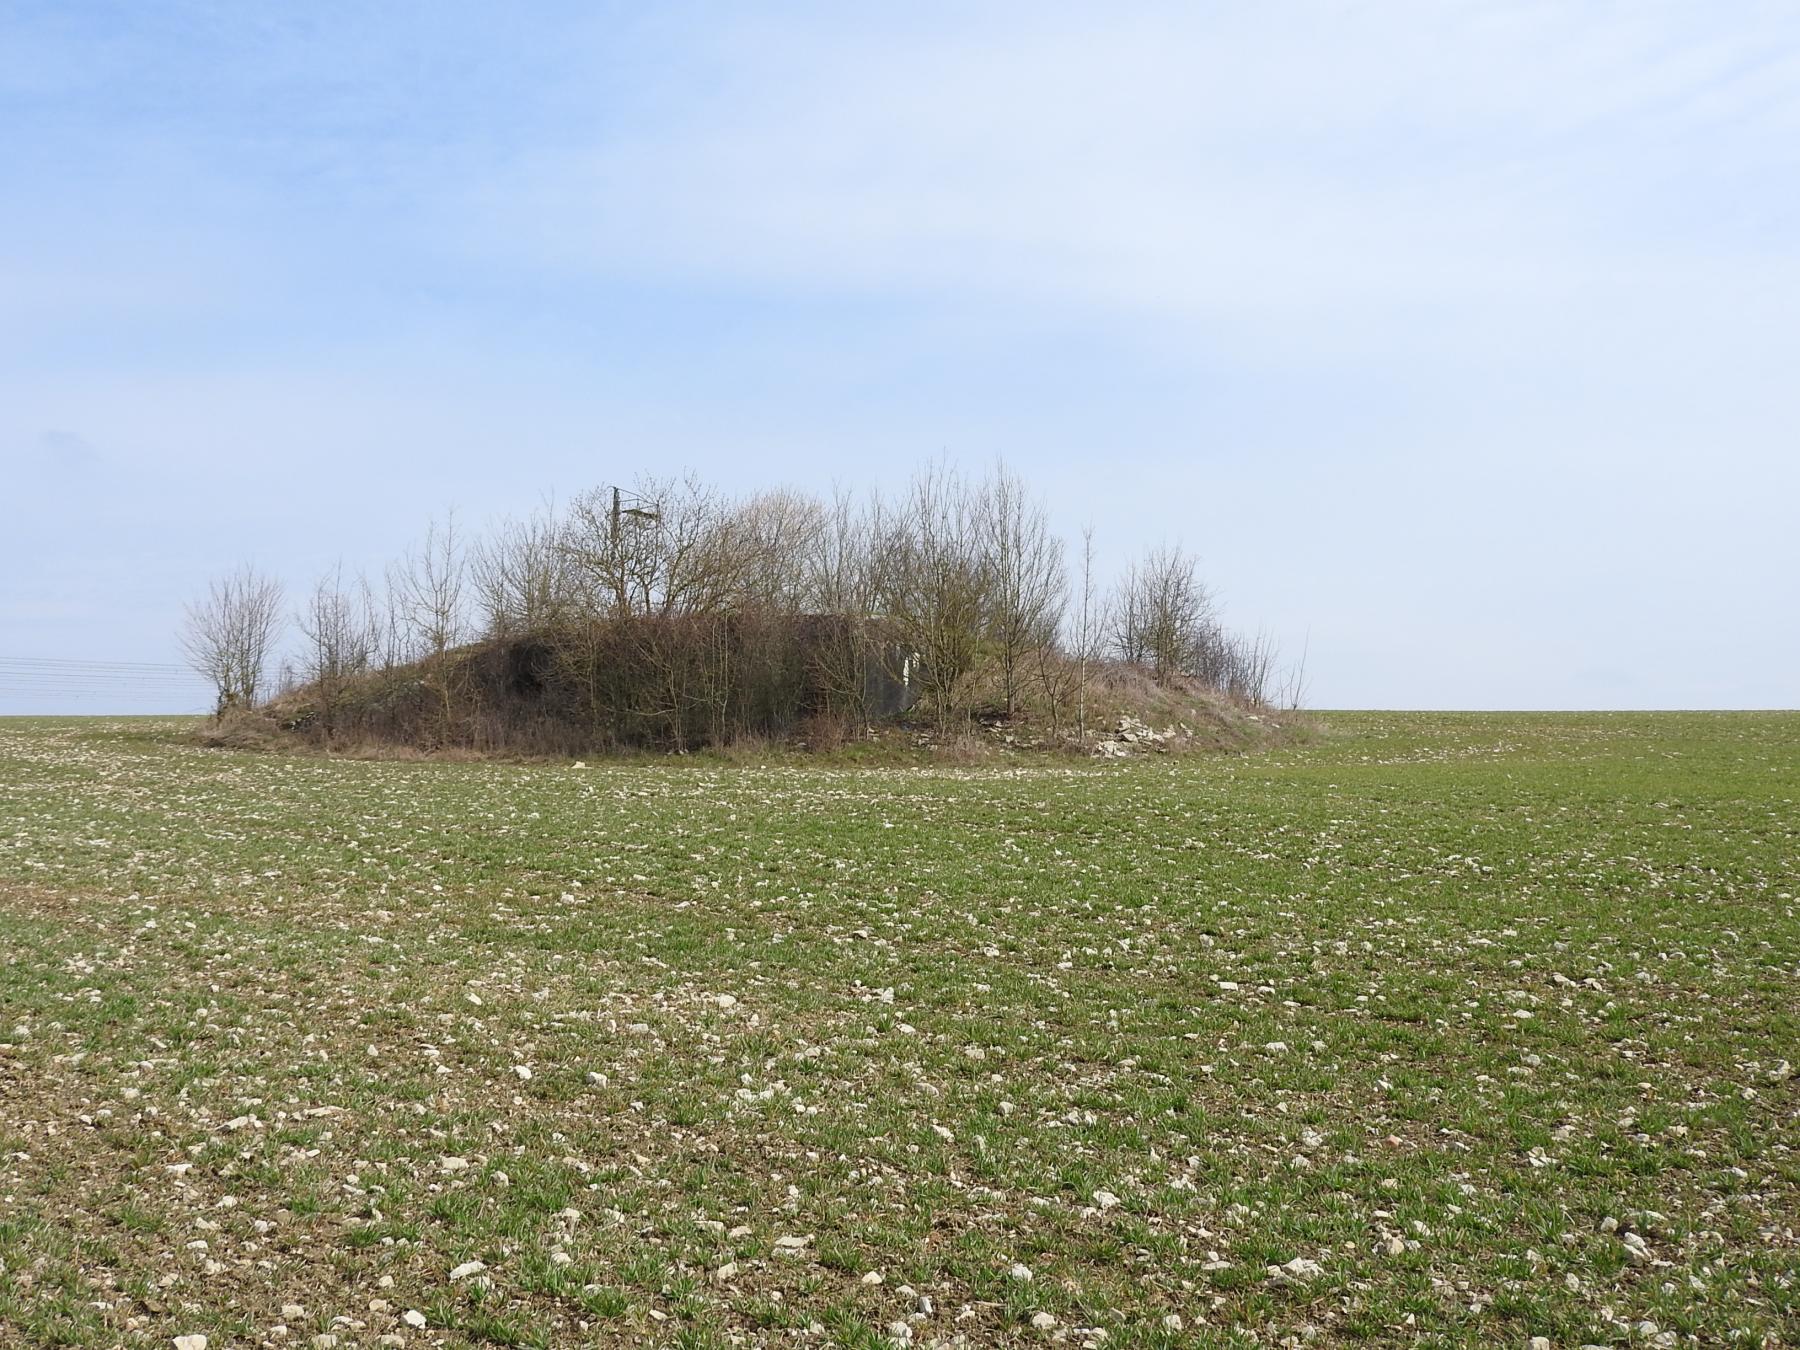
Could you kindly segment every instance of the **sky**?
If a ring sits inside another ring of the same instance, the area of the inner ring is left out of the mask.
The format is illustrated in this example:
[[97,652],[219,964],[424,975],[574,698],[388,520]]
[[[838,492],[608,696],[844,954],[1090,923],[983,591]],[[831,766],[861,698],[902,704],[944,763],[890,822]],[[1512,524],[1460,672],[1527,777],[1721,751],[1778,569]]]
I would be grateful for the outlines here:
[[[85,3],[0,0],[0,712],[157,710],[205,704],[174,675],[181,608],[215,574],[248,560],[300,591],[329,566],[378,567],[450,508],[469,526],[643,472],[688,469],[729,489],[893,486],[938,456],[977,470],[1001,457],[1037,487],[1066,537],[1092,523],[1103,576],[1160,542],[1195,552],[1230,621],[1305,657],[1308,702],[1320,708],[1796,707],[1800,694],[1800,9],[1789,3],[1483,3],[718,5]],[[21,681],[19,662],[110,662],[166,681]]]

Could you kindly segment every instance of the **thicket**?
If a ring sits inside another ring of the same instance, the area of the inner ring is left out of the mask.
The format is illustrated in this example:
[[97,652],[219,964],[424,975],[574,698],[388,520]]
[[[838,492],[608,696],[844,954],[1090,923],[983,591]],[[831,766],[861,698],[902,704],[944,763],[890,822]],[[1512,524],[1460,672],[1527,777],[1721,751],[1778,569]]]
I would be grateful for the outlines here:
[[[1035,720],[1053,737],[1086,738],[1093,679],[1108,664],[1137,666],[1163,685],[1199,682],[1241,705],[1263,705],[1277,696],[1274,646],[1224,628],[1192,555],[1169,545],[1151,550],[1103,595],[1094,589],[1092,533],[1084,534],[1075,572],[1040,500],[1005,466],[977,478],[934,464],[896,495],[814,497],[782,489],[735,499],[693,478],[640,477],[630,489],[600,488],[468,539],[453,519],[429,525],[421,541],[376,579],[334,571],[318,580],[297,607],[298,646],[285,663],[271,710],[287,728],[324,741],[378,739],[432,748],[572,752],[630,746],[686,748],[750,737],[830,739],[904,713],[946,728],[976,717]],[[264,669],[279,646],[281,594],[274,582],[241,568],[188,612],[182,641],[218,689],[220,711],[263,702]],[[1297,703],[1297,681],[1282,693]]]

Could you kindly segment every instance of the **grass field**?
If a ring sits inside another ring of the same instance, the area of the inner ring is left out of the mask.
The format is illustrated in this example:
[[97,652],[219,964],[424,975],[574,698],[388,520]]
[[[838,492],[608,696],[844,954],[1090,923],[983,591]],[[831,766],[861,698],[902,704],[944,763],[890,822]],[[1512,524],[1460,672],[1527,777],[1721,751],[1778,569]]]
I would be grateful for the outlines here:
[[0,720],[0,1343],[253,1345],[924,1344],[1500,1344],[1793,1344],[1800,1325],[1800,1016],[1800,715],[1329,715],[1318,743],[1254,756],[861,770],[692,760],[614,765],[351,762],[198,750],[172,722]]

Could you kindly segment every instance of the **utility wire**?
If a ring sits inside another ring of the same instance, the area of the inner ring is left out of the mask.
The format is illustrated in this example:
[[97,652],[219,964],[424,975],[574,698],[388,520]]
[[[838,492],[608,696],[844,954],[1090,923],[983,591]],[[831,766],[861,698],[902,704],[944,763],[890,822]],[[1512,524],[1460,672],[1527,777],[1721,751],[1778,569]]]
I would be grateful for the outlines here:
[[191,667],[177,663],[122,661],[98,661],[78,659],[13,656],[0,656],[0,664],[62,669],[114,670],[179,673],[193,674]]
[[167,662],[26,656],[0,656],[0,697],[19,707],[105,703],[155,706],[168,709],[171,705],[201,711],[213,703],[212,684],[188,666]]

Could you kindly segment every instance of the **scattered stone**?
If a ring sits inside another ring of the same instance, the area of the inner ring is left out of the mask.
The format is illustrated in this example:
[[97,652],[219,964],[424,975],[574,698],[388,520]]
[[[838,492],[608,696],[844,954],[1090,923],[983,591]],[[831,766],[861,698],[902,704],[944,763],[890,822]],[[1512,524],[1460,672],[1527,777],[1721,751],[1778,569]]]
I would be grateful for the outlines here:
[[174,1337],[173,1342],[174,1350],[207,1350],[208,1344],[208,1338],[201,1334],[190,1334]]
[[739,1268],[736,1262],[728,1262],[717,1268],[713,1273],[714,1281],[723,1283],[735,1278],[739,1272]]
[[303,1306],[295,1303],[282,1304],[281,1315],[285,1321],[297,1321],[305,1316],[305,1310]]
[[1117,1195],[1107,1190],[1098,1190],[1093,1193],[1093,1199],[1096,1206],[1104,1211],[1118,1206],[1121,1202]]
[[884,1277],[880,1271],[870,1270],[861,1277],[861,1283],[866,1286],[878,1286],[882,1284]]
[[530,1066],[523,1064],[518,1064],[513,1067],[513,1071],[518,1078],[522,1081],[527,1081],[531,1080],[533,1076],[533,1072]]
[[1271,1281],[1279,1284],[1298,1283],[1323,1275],[1323,1268],[1318,1262],[1309,1258],[1296,1257],[1284,1265],[1269,1265],[1268,1274]]
[[1040,1311],[1031,1317],[1031,1326],[1041,1331],[1048,1331],[1054,1329],[1057,1324],[1056,1319],[1051,1313]]
[[1534,1336],[1529,1340],[1528,1350],[1552,1350],[1552,1344],[1549,1338],[1544,1336]]
[[416,1309],[408,1309],[402,1315],[402,1319],[407,1325],[416,1329],[424,1329],[427,1325],[427,1318],[422,1312]]
[[1014,1263],[1008,1271],[1010,1278],[1023,1282],[1030,1282],[1035,1278],[1031,1269],[1022,1263]]
[[471,1260],[452,1269],[449,1274],[449,1278],[453,1283],[482,1273],[487,1270],[485,1263],[479,1260]]

